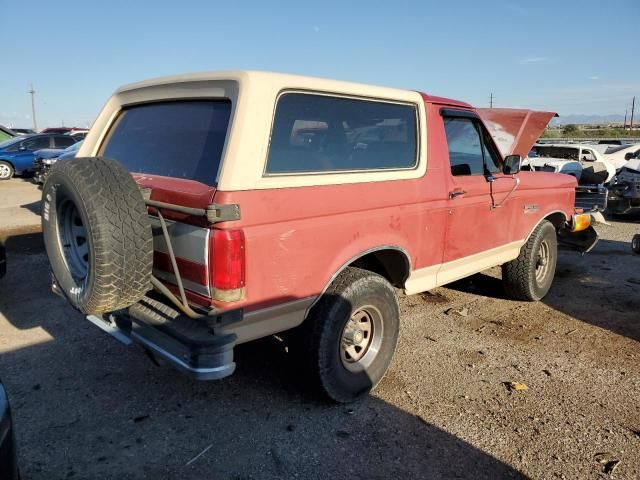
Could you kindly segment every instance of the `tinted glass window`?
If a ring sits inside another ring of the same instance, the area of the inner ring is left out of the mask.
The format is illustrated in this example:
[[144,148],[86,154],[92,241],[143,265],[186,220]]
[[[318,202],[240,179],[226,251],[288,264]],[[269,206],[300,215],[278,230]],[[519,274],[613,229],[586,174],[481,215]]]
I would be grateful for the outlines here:
[[417,164],[417,135],[416,110],[413,106],[308,94],[289,93],[281,96],[277,104],[266,170],[267,173],[291,173],[354,170],[410,168]]
[[37,137],[28,139],[22,142],[20,146],[28,150],[36,150],[45,148],[49,148],[50,144],[50,137],[46,136],[47,137]]
[[176,101],[146,104],[127,108],[121,114],[108,139],[101,155],[119,161],[132,172],[143,173],[196,180],[209,185],[215,184],[224,145],[231,109],[231,102],[227,100],[198,100],[196,101]]
[[444,121],[449,153],[450,162],[452,175],[472,175],[484,173],[483,156],[483,147],[477,127],[472,120],[467,118],[445,117]]
[[71,137],[67,136],[56,136],[58,137],[54,137],[54,147],[57,148],[66,148],[74,144],[75,140]]

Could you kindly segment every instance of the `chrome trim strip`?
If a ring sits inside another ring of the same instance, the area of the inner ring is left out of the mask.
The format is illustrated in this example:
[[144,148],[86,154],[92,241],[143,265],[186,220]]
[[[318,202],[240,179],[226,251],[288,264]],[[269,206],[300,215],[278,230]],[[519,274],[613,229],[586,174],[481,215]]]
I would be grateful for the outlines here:
[[123,333],[117,326],[109,324],[104,320],[94,315],[89,315],[85,318],[105,332],[109,334],[122,343],[126,345],[131,345],[132,341],[130,337]]
[[[209,286],[202,285],[194,282],[190,280],[186,279],[182,276],[182,282],[185,289],[211,298],[211,290]],[[177,286],[177,281],[175,276],[171,273],[167,272],[154,268],[153,271],[153,275],[160,279],[170,283]]]

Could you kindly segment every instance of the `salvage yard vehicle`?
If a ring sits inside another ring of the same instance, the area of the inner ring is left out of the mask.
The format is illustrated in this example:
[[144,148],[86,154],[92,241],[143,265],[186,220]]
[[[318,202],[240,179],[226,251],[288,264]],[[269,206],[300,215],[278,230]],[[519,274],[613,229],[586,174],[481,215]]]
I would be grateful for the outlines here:
[[59,161],[74,158],[79,149],[82,144],[83,140],[78,141],[65,149],[47,149],[39,150],[34,153],[35,158],[33,164],[34,181],[38,184],[43,184],[52,165]]
[[28,136],[18,136],[4,142],[0,143],[0,180],[7,180],[11,178],[15,175],[21,175],[29,173],[33,170],[33,161],[35,157],[34,153],[38,150],[48,148],[56,148],[63,149],[77,142],[76,140],[66,135],[48,134],[40,134]]
[[615,167],[605,159],[603,155],[591,146],[576,144],[536,144],[531,151],[535,156],[530,155],[524,160],[522,170],[560,173],[570,175],[576,178],[578,182],[576,189],[576,207],[585,211],[606,211],[608,195],[607,185],[611,182],[616,173]]
[[504,288],[512,298],[534,302],[546,296],[554,279],[558,241],[587,252],[598,240],[589,215],[574,213],[575,179],[570,176],[520,171],[520,161],[544,128],[523,118],[518,128],[523,134],[504,158],[475,109],[467,103],[411,91],[273,73],[240,71],[183,75],[141,82],[120,88],[105,105],[75,159],[54,164],[43,188],[43,235],[54,278],[53,289],[99,327],[125,343],[138,343],[153,355],[200,380],[220,379],[234,373],[233,346],[273,334],[282,334],[292,355],[307,372],[303,377],[320,395],[337,402],[350,402],[369,392],[384,376],[396,347],[400,318],[396,288],[413,295],[502,264]]
[[640,158],[640,144],[632,144],[628,145],[616,146],[608,149],[604,154],[604,158],[612,164],[613,164],[616,169],[622,168],[629,160],[636,158]]
[[608,209],[610,213],[617,214],[628,214],[640,211],[640,158],[631,158],[625,164],[618,172],[609,188],[608,199]]

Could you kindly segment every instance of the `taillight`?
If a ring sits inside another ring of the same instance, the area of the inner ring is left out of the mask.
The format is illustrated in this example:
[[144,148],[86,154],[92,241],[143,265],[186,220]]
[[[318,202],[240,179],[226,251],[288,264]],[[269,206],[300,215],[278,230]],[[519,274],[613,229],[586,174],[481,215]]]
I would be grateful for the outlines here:
[[245,276],[245,238],[242,230],[220,230],[214,229],[211,236],[210,249],[210,266],[213,272],[212,284],[214,300],[229,302],[239,300],[244,296]]

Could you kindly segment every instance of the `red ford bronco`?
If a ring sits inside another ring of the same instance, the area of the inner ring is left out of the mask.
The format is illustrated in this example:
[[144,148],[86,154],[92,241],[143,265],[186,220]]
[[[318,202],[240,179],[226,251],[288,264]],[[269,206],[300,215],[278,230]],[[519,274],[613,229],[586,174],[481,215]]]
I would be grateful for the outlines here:
[[478,110],[462,102],[410,91],[287,75],[244,71],[185,75],[146,81],[121,88],[108,100],[75,159],[56,164],[43,189],[43,232],[54,280],[53,288],[95,324],[126,343],[139,342],[147,351],[199,379],[219,379],[234,372],[233,349],[237,344],[286,331],[291,353],[309,373],[305,377],[323,395],[336,402],[349,402],[370,391],[384,376],[396,347],[400,321],[396,288],[413,295],[501,264],[505,290],[515,299],[535,301],[547,294],[554,277],[558,242],[587,251],[598,241],[587,214],[574,213],[575,179],[566,175],[519,171],[521,155],[526,154],[553,114],[520,110]]

